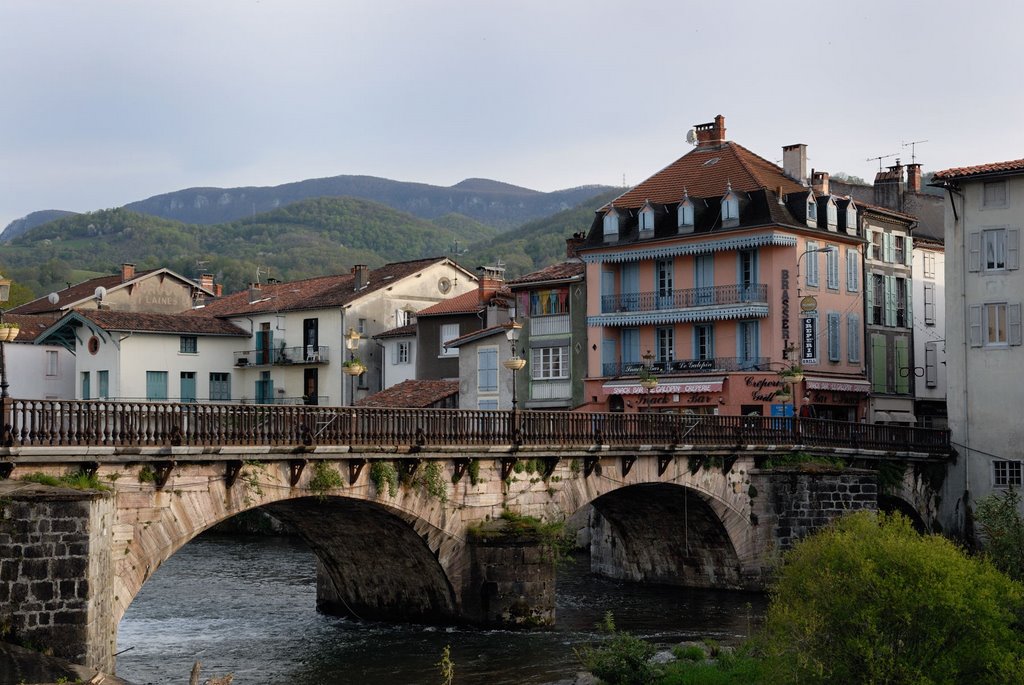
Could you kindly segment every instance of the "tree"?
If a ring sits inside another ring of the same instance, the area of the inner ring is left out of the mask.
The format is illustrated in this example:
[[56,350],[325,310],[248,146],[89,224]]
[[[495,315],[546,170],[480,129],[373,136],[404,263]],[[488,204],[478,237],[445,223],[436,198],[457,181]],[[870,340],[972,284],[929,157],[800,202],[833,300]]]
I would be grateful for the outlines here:
[[979,500],[975,509],[975,520],[982,532],[984,552],[996,567],[1017,581],[1024,581],[1024,520],[1020,513],[1021,498],[1019,492],[1012,489],[1002,493],[995,493]]
[[1024,632],[1020,631],[1024,611],[1024,587],[996,570],[987,560],[969,557],[942,537],[918,535],[904,516],[861,512],[839,519],[821,532],[800,542],[787,554],[772,595],[761,643],[772,680],[784,683],[993,683],[1024,682]]

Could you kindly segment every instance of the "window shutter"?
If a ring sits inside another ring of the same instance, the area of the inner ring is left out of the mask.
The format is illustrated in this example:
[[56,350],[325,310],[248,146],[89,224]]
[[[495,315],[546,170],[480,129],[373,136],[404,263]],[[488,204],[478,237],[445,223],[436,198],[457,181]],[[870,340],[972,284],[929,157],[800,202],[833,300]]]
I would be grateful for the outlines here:
[[1007,230],[1007,235],[1006,270],[1012,270],[1019,269],[1019,229],[1013,228]]
[[889,326],[895,326],[896,318],[896,306],[895,277],[887,274],[884,278],[885,288],[885,306],[884,325]]
[[865,299],[867,315],[866,323],[869,325],[873,325],[877,323],[873,318],[873,308],[875,299],[874,290],[874,280],[873,276],[870,272],[865,274]]
[[889,392],[887,381],[887,350],[886,337],[883,335],[873,335],[871,342],[872,353],[871,366],[872,391],[878,393],[885,393]]
[[912,237],[908,234],[905,239],[905,264],[908,266],[913,266],[913,241]]
[[905,305],[906,313],[906,327],[910,328],[914,328],[913,313],[913,291],[912,282],[910,279],[906,279],[905,284],[906,301]]
[[857,314],[852,313],[848,315],[847,323],[848,325],[848,360],[855,363],[860,361],[860,325],[859,318]]
[[930,283],[923,283],[924,305],[924,323],[927,325],[934,325],[935,321],[935,285]]
[[1007,305],[1008,341],[1010,345],[1022,345],[1021,303],[1016,303]]
[[828,335],[829,357],[829,361],[840,361],[840,317],[838,313],[830,312],[828,315]]
[[981,270],[981,232],[976,231],[969,234],[968,249],[968,271],[973,272],[977,272]]
[[982,347],[982,305],[969,305],[969,343],[971,347]]
[[890,233],[883,233],[883,261],[887,263],[892,263],[894,260],[894,236]]
[[934,342],[928,342],[925,346],[925,383],[927,387],[937,387],[937,344]]
[[896,358],[895,379],[896,393],[905,393],[909,392],[910,380],[913,371],[909,366],[909,362],[908,341],[906,337],[898,337],[894,339]]

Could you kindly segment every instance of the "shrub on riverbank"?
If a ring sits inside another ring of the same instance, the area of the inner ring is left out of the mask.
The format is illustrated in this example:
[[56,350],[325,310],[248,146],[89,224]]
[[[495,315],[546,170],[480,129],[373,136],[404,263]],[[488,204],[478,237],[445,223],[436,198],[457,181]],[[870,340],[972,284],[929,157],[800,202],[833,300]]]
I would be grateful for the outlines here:
[[1024,682],[1024,633],[1020,627],[1024,611],[1024,588],[981,559],[971,558],[943,537],[918,535],[906,518],[861,512],[844,517],[818,533],[800,542],[787,554],[769,606],[764,632],[759,642],[765,657],[769,682],[832,683],[993,683]]
[[995,493],[979,500],[975,509],[975,519],[983,538],[983,552],[997,568],[1016,580],[1024,582],[1024,518],[1020,513],[1020,505],[1021,497],[1018,491],[1011,489],[1001,493]]

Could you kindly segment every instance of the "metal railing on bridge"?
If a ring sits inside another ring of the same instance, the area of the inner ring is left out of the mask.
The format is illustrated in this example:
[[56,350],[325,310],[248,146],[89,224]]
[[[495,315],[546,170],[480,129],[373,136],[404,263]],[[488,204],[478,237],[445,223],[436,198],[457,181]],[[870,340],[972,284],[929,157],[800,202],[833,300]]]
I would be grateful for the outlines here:
[[645,413],[595,413],[552,411],[509,411],[308,406],[47,400],[13,400],[8,400],[4,446],[194,446],[241,445],[460,446],[543,445],[564,447],[658,445],[799,445],[832,448],[849,447],[890,451],[906,450],[948,455],[948,431],[915,427],[850,423],[805,418]]

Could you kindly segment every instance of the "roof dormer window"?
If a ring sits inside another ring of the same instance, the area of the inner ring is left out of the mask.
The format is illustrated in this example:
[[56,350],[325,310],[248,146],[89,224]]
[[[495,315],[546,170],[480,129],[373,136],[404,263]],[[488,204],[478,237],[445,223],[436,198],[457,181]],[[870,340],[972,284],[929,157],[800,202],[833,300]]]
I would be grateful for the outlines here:
[[813,194],[809,194],[807,199],[806,208],[806,221],[809,226],[813,227],[817,227],[817,204]]
[[721,217],[723,226],[730,225],[737,225],[739,221],[739,197],[731,190],[731,182],[727,186],[727,192],[723,197],[721,203]]
[[619,216],[617,210],[612,206],[603,217],[603,236],[606,241],[618,239],[619,223]]
[[838,219],[838,212],[836,204],[833,198],[829,197],[826,205],[827,225],[827,230],[835,232],[837,231]]
[[857,216],[856,207],[852,201],[847,205],[846,212],[846,233],[853,235],[857,235]]
[[653,233],[655,226],[655,212],[653,207],[648,200],[640,210],[638,219],[639,231],[642,233]]
[[689,232],[693,230],[694,222],[694,208],[693,204],[688,197],[688,193],[684,190],[684,196],[677,209],[677,225],[681,232]]

